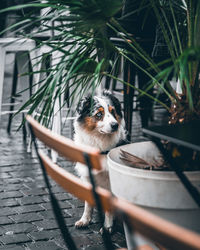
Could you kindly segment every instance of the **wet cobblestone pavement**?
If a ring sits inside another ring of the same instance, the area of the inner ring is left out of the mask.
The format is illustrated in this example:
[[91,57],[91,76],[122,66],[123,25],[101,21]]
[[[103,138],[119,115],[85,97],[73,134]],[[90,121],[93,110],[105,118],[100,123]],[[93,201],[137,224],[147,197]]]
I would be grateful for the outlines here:
[[[0,124],[0,249],[6,250],[10,249],[17,250],[34,250],[38,249],[47,250],[67,249],[62,238],[52,210],[49,196],[42,174],[38,160],[34,152],[27,153],[21,130],[17,132],[16,131],[21,121],[21,114],[14,118],[12,125],[11,135],[8,135],[6,130],[8,119],[8,115],[3,115]],[[75,222],[82,214],[84,203],[67,193],[54,182],[50,181],[53,187],[53,191],[58,200],[65,218],[65,222],[69,229],[78,248],[91,250],[98,249],[104,249],[102,237],[99,233],[100,226],[95,211],[92,223],[85,229],[77,229],[73,226]],[[12,61],[8,58],[6,70],[6,77],[4,85],[4,102],[8,102],[9,91],[12,80]],[[117,225],[115,231],[112,236],[112,240],[116,248],[126,246],[122,225]],[[72,164],[59,157],[58,163],[69,171],[74,173],[74,168]],[[63,133],[68,137],[69,133],[67,125]]]
[[[37,158],[34,152],[31,154],[26,152],[26,148],[23,141],[22,132],[14,132],[18,125],[16,122],[12,125],[13,130],[10,136],[8,135],[5,128],[7,121],[7,117],[3,115],[2,127],[0,130],[1,139],[0,140],[0,249],[16,249],[14,250],[28,249],[32,250],[41,248],[49,250],[66,249],[65,245],[62,238],[53,214],[48,193]],[[80,218],[83,210],[83,203],[74,197],[67,193],[55,183],[51,181],[53,187],[53,191],[59,201],[65,220],[67,226],[74,239],[76,244],[79,249],[104,249],[101,235],[99,233],[99,225],[96,212],[94,215],[93,222],[85,229],[76,229],[74,226],[75,221]],[[116,231],[112,234],[112,240],[116,247],[121,247],[125,246],[125,241],[121,225],[117,225]],[[58,163],[69,171],[74,172],[73,165],[59,157]]]

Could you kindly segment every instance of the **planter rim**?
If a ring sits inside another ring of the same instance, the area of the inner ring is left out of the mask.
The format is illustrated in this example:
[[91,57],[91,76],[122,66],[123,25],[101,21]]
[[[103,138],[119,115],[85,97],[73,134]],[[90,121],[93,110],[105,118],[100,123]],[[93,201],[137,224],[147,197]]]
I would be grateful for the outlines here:
[[[125,144],[127,145],[120,146],[112,149],[107,155],[108,162],[111,162],[119,167],[118,171],[122,171],[124,170],[131,171],[131,174],[133,174],[133,172],[143,175],[143,178],[153,178],[151,177],[156,178],[156,177],[160,179],[160,178],[172,180],[177,180],[179,179],[174,171],[170,170],[164,171],[166,170],[150,170],[133,167],[127,165],[118,158],[119,159],[114,160],[113,154],[120,149],[122,149],[126,148],[130,146],[130,148],[132,144]],[[194,180],[199,180],[200,178],[200,170],[195,170],[193,171],[184,171],[184,172],[187,176],[192,178]]]

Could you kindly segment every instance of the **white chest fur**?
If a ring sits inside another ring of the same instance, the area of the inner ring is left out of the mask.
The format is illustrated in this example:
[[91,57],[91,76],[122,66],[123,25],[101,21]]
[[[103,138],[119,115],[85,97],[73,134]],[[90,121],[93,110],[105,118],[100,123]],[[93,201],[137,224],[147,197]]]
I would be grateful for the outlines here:
[[[108,151],[116,146],[120,140],[124,140],[126,135],[125,136],[125,131],[122,125],[121,124],[117,132],[111,135],[97,134],[94,133],[96,132],[91,133],[87,133],[82,127],[81,128],[77,121],[74,122],[74,127],[75,131],[74,138],[75,143],[81,145],[85,145],[97,148],[97,149],[102,152]],[[80,176],[84,177],[88,176],[88,171],[87,167],[79,163],[77,163],[75,168],[77,172]],[[105,154],[103,158],[102,156],[102,161],[103,171],[107,171],[107,163],[106,156]]]

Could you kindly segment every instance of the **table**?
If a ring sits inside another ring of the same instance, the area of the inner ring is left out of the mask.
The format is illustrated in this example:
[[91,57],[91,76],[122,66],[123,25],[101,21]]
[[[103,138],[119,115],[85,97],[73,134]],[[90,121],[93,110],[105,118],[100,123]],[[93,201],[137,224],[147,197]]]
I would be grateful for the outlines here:
[[170,125],[160,126],[156,126],[148,128],[144,128],[143,131],[144,134],[161,139],[166,140],[167,140],[176,144],[195,150],[200,151],[200,121],[192,121],[192,122],[185,124]]

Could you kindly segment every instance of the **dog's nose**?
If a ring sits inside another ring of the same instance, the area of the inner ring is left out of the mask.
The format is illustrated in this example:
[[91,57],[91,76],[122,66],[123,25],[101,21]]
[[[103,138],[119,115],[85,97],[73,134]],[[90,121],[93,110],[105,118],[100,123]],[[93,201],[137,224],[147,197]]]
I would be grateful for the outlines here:
[[114,122],[112,124],[111,122],[111,127],[113,132],[117,130],[119,125],[117,124],[119,123]]

